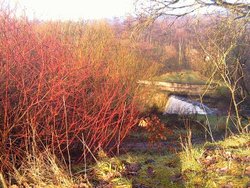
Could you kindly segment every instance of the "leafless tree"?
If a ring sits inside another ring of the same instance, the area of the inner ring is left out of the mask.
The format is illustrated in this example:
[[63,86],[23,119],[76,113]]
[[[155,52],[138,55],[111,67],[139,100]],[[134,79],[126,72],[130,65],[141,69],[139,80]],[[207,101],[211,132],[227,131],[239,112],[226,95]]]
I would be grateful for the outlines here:
[[212,71],[209,82],[219,81],[229,91],[231,102],[228,111],[228,122],[229,118],[234,125],[239,133],[248,132],[248,125],[243,125],[242,118],[240,112],[240,107],[245,100],[247,96],[247,91],[245,87],[245,76],[243,67],[245,62],[244,59],[244,54],[240,51],[246,50],[249,46],[245,38],[247,31],[247,23],[243,20],[235,20],[231,17],[226,17],[210,21],[213,23],[208,26],[206,31],[202,30],[198,27],[197,32],[197,41],[207,57],[209,57],[209,60],[212,65]]
[[149,17],[153,20],[163,16],[168,16],[181,17],[199,10],[203,9],[203,12],[208,7],[208,11],[217,10],[224,11],[228,11],[234,14],[239,18],[250,18],[250,1],[248,0],[188,0],[190,1],[184,0],[134,0],[137,2],[135,2],[137,9],[138,13],[144,16]]

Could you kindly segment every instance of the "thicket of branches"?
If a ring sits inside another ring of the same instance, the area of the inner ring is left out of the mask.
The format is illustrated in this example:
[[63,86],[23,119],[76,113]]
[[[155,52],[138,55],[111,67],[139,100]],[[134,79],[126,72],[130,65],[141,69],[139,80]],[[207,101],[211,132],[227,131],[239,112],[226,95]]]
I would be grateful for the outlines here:
[[0,12],[0,171],[11,170],[14,164],[19,164],[35,148],[40,150],[47,149],[67,163],[82,160],[85,154],[84,147],[88,151],[95,152],[100,148],[104,149],[118,147],[128,132],[137,123],[138,109],[135,102],[136,79],[153,75],[157,70],[157,66],[138,56],[130,46],[131,42],[122,41],[117,37],[110,24],[103,22],[92,23],[54,22],[46,23],[26,20],[26,17],[15,17],[15,12],[2,8]]

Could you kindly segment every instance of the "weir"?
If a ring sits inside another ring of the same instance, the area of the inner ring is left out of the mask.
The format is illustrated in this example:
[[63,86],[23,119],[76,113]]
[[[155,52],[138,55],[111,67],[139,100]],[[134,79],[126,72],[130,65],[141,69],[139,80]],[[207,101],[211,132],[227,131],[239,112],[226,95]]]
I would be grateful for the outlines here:
[[164,82],[154,81],[140,80],[136,83],[143,85],[151,86],[156,87],[163,91],[167,91],[176,94],[181,94],[197,96],[201,95],[205,93],[207,95],[211,94],[214,90],[214,85],[208,86],[204,84],[190,84],[180,83]]
[[163,115],[170,114],[186,115],[197,114],[206,115],[210,115],[215,113],[216,112],[205,105],[201,103],[194,101],[181,97],[173,95],[171,95],[168,100],[165,107],[165,109]]

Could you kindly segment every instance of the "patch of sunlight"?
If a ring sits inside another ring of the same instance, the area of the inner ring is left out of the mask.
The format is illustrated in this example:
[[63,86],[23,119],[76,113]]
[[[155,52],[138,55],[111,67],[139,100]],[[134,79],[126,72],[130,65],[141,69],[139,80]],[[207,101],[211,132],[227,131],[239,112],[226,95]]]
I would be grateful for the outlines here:
[[117,158],[109,158],[111,159],[106,159],[102,161],[98,161],[96,165],[94,167],[95,177],[96,175],[97,180],[101,181],[110,182],[112,185],[112,187],[122,188],[123,187],[132,187],[132,182],[129,180],[123,177],[122,174],[125,169],[125,167],[123,163]]
[[198,161],[198,160],[202,155],[204,151],[200,147],[191,149],[190,154],[188,151],[184,151],[180,153],[181,165],[182,171],[189,170],[193,171],[197,171],[198,172],[202,170],[202,166],[201,165]]
[[[245,187],[249,181],[249,176],[245,172],[246,167],[250,165],[248,158],[250,152],[249,145],[249,135],[239,135],[237,136],[233,136],[222,141],[214,143],[207,143],[201,147],[193,147],[188,154],[187,151],[180,153],[181,164],[182,172],[186,176],[185,187],[206,187],[208,188],[228,186],[237,187]],[[213,162],[209,163],[209,160]]]
[[240,134],[242,135],[238,135],[232,136],[223,141],[218,142],[218,144],[225,148],[229,148],[240,147],[245,146],[243,145],[250,141],[250,134]]

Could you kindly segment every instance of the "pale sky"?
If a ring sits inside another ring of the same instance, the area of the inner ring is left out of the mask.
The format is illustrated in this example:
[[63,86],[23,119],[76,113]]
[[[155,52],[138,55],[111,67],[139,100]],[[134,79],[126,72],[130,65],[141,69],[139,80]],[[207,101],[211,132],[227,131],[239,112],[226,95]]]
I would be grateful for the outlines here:
[[32,19],[34,17],[39,19],[46,20],[55,20],[59,19],[64,20],[68,20],[91,19],[102,19],[107,18],[109,19],[115,17],[122,17],[127,15],[133,13],[134,9],[133,0],[10,0],[14,3],[18,3],[19,7],[25,7],[25,11],[28,17]]

